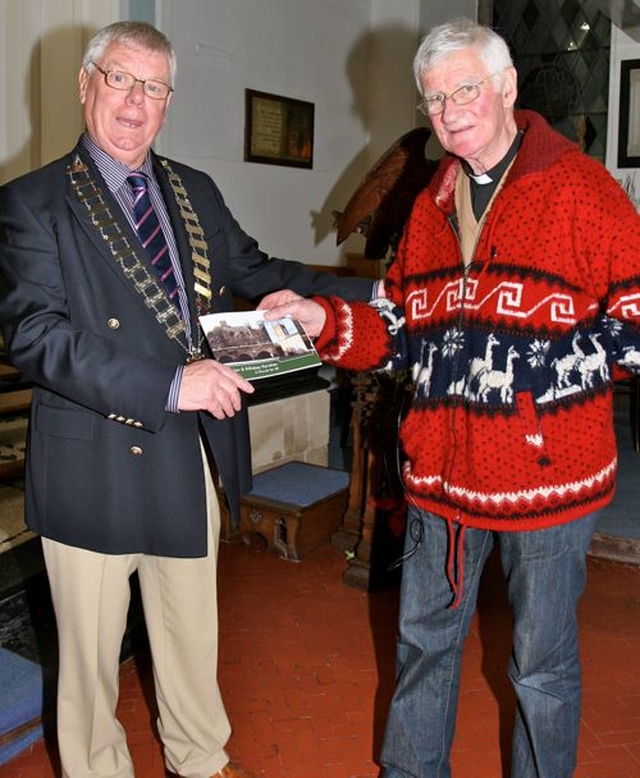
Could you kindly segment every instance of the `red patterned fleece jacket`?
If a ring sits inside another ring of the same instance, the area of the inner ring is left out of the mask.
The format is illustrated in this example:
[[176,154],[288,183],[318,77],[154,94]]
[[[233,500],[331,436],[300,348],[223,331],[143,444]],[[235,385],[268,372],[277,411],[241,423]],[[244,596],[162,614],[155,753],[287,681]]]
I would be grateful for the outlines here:
[[418,197],[385,283],[387,299],[369,304],[317,299],[327,310],[327,322],[316,344],[324,360],[351,370],[410,370],[414,383],[413,405],[403,421],[400,434],[405,462],[403,476],[409,499],[421,508],[466,526],[502,531],[538,529],[572,520],[607,505],[613,496],[617,458],[612,412],[612,371],[616,363],[640,373],[640,218],[624,191],[602,166],[549,127],[539,114],[520,110],[515,117],[524,136],[521,148],[485,219],[472,260],[466,271],[462,263],[453,190],[461,162],[447,155],[427,188]]

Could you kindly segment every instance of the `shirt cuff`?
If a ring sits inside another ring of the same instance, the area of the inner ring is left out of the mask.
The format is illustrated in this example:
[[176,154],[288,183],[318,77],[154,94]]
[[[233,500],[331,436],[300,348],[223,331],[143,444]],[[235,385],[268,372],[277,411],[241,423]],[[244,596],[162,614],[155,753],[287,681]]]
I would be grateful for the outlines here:
[[383,292],[384,288],[384,280],[378,280],[373,283],[371,297],[371,301],[378,299],[384,296]]
[[170,386],[166,406],[166,411],[174,413],[179,413],[178,402],[182,379],[185,367],[185,365],[179,365],[176,370],[176,372]]

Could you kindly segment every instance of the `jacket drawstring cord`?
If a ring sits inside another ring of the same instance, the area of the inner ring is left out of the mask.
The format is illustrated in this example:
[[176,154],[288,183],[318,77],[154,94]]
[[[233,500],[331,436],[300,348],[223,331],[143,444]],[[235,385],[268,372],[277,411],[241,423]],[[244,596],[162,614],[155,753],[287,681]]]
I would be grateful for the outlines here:
[[447,577],[453,593],[454,598],[449,607],[455,610],[459,605],[461,601],[464,589],[464,544],[465,526],[457,524],[457,530],[455,521],[447,520],[448,536],[448,545],[446,571]]

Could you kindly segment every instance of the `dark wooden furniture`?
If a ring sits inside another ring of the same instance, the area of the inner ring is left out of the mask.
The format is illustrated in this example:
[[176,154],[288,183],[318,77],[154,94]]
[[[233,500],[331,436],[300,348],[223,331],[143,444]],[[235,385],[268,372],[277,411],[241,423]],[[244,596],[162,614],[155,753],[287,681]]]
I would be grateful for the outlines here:
[[361,372],[352,374],[351,381],[353,396],[351,423],[353,453],[348,506],[341,524],[332,537],[332,544],[347,553],[351,560],[343,577],[344,583],[355,588],[372,590],[396,581],[399,569],[393,566],[402,554],[406,505],[397,463],[398,429],[399,419],[408,397],[409,381],[404,374],[390,375]]
[[628,396],[629,408],[629,421],[632,444],[636,452],[640,452],[640,378],[634,377],[617,381],[615,382],[615,391],[622,395]]
[[25,412],[29,410],[31,399],[31,391],[30,384],[23,379],[19,371],[8,362],[4,353],[0,350],[0,415],[7,415]]
[[274,467],[255,476],[253,490],[242,498],[239,534],[248,544],[253,534],[259,535],[266,541],[268,549],[291,561],[299,561],[304,554],[329,540],[341,521],[347,505],[349,473],[303,462],[293,461]]
[[18,370],[8,363],[4,352],[0,352],[0,482],[11,480],[22,477],[24,470],[24,441],[26,437],[27,419],[31,401],[31,388],[29,383],[24,380]]

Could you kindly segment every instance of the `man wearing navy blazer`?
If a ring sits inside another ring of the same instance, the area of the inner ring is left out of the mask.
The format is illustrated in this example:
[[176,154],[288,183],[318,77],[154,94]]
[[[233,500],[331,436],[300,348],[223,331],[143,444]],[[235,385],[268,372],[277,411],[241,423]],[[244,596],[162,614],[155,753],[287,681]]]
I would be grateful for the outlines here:
[[[170,42],[155,28],[140,22],[119,22],[104,29],[88,44],[78,79],[86,130],[71,154],[0,189],[0,319],[9,359],[34,385],[26,465],[26,521],[41,536],[57,622],[60,653],[57,724],[63,775],[67,778],[131,778],[134,773],[123,729],[116,717],[119,656],[130,596],[129,577],[137,570],[152,653],[161,738],[168,775],[240,777],[248,774],[230,761],[224,747],[231,732],[217,684],[216,557],[221,521],[216,486],[221,480],[232,515],[237,515],[240,495],[251,486],[249,435],[243,396],[253,387],[229,368],[211,359],[196,317],[201,313],[232,310],[232,296],[255,299],[279,288],[291,288],[298,292],[369,298],[372,284],[314,273],[303,264],[267,258],[233,218],[213,181],[205,174],[156,155],[150,148],[163,123],[173,90],[176,59]],[[175,293],[166,291],[137,230],[142,228],[134,207],[139,194],[127,179],[132,170],[142,174],[151,201],[146,215],[156,220]]]

